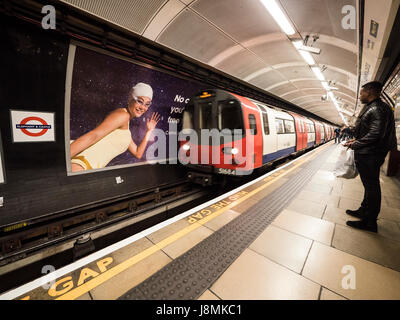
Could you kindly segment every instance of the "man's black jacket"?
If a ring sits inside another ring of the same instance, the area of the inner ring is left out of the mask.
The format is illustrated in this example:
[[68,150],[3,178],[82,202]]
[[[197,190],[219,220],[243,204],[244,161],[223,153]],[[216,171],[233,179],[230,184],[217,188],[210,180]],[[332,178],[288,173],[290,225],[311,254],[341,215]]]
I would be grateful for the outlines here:
[[380,99],[376,99],[365,106],[360,113],[356,122],[354,133],[356,140],[350,148],[354,150],[356,154],[385,154],[389,151],[397,148],[397,143],[395,129],[394,115],[392,109]]

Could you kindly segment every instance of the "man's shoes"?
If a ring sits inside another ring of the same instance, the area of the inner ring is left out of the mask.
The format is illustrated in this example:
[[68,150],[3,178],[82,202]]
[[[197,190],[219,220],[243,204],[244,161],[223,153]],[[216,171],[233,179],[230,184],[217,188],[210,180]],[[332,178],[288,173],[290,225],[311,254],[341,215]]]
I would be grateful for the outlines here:
[[374,222],[367,222],[366,220],[362,220],[360,221],[347,221],[346,224],[351,227],[362,230],[364,230],[372,232],[377,233],[377,225],[376,221]]
[[364,212],[360,207],[358,210],[346,210],[346,214],[347,214],[354,217],[361,219],[363,218]]

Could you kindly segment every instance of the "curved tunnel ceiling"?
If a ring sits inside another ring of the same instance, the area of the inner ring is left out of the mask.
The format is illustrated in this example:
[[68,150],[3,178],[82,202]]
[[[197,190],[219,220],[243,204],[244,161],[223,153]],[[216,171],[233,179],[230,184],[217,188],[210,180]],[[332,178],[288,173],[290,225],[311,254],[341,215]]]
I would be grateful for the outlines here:
[[[326,99],[327,92],[309,66],[303,59],[288,37],[281,29],[260,0],[138,0],[131,1],[116,0],[62,0],[62,1],[143,36],[218,69],[287,100],[334,123],[343,124],[343,120],[331,99]],[[299,37],[310,36],[308,44],[321,49],[321,53],[313,56],[317,64],[322,68],[326,80],[337,89],[333,92],[341,108],[350,115],[355,111],[357,94],[359,50],[358,39],[358,24],[354,30],[342,28],[342,8],[348,4],[358,10],[358,0],[279,0],[278,2],[296,30]],[[314,34],[318,37],[313,44]]]

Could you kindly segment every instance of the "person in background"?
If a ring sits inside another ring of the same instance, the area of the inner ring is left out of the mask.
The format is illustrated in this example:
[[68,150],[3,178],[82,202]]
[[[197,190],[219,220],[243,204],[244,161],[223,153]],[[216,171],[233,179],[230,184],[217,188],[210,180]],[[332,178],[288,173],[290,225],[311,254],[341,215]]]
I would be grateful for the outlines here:
[[348,133],[349,137],[349,139],[354,139],[354,135],[355,127],[351,126],[350,125]]
[[334,130],[335,134],[335,143],[338,143],[339,145],[340,141],[340,132],[341,132],[339,128],[337,128]]
[[349,140],[352,134],[350,128],[348,127],[344,127],[341,132],[340,140],[347,140],[345,141]]
[[360,219],[360,221],[347,221],[348,226],[377,233],[377,218],[379,214],[381,206],[381,192],[379,176],[381,167],[389,151],[397,148],[394,117],[392,109],[380,99],[383,86],[380,82],[371,82],[364,85],[360,92],[360,101],[365,105],[358,116],[354,132],[355,138],[344,145],[354,150],[356,166],[358,170],[365,190],[364,194],[364,198],[359,209],[355,210],[346,210],[346,213]]
[[153,91],[150,85],[143,83],[139,83],[130,90],[128,101],[128,106],[125,108],[119,108],[111,112],[103,121],[100,125],[77,139],[71,143],[70,148],[71,166],[72,172],[102,168],[106,167],[109,162],[117,156],[129,150],[132,155],[138,159],[142,158],[144,152],[151,134],[159,121],[160,117],[158,113],[153,113],[150,119],[147,120],[147,130],[145,135],[138,147],[132,139],[129,125],[131,119],[141,117],[149,108],[151,104],[153,96]]

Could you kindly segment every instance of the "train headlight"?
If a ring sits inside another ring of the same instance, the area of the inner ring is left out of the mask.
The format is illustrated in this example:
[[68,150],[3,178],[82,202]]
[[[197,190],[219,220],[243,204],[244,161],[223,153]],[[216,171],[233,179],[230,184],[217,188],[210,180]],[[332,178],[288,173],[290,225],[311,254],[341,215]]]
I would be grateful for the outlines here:
[[223,148],[222,152],[226,154],[230,154],[234,155],[238,154],[239,150],[237,148],[233,148],[227,147],[228,148]]
[[183,150],[186,151],[190,150],[190,146],[187,144],[186,144],[182,146]]

